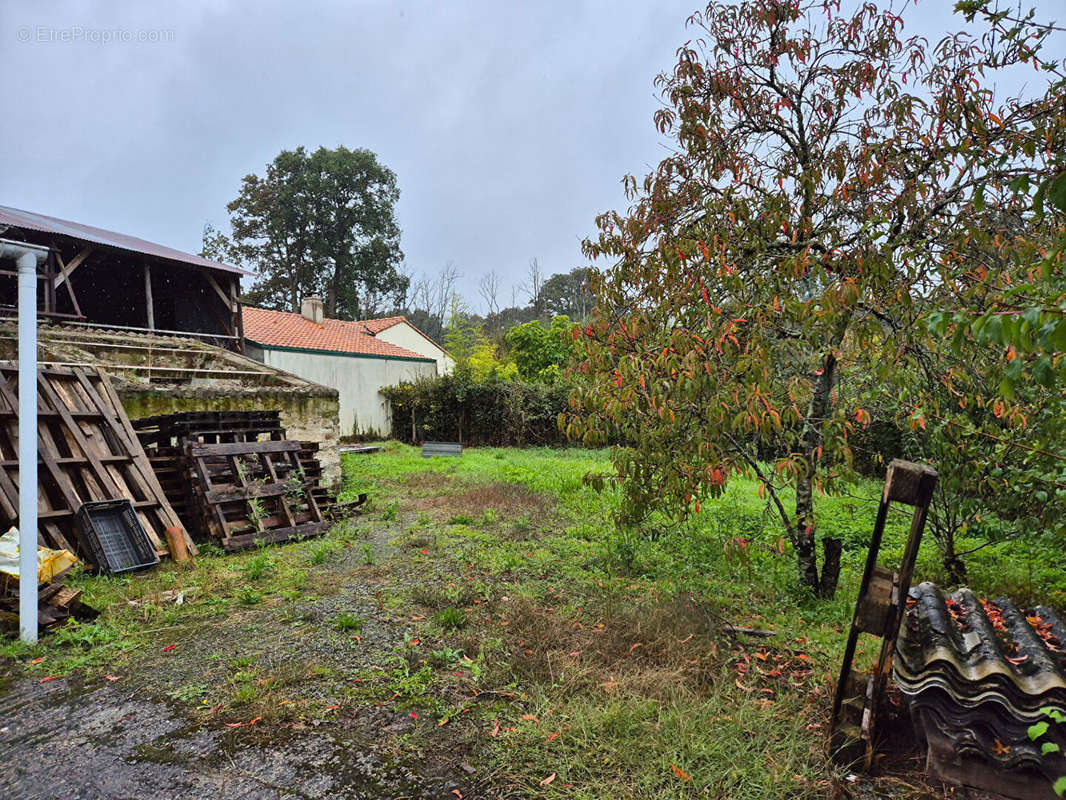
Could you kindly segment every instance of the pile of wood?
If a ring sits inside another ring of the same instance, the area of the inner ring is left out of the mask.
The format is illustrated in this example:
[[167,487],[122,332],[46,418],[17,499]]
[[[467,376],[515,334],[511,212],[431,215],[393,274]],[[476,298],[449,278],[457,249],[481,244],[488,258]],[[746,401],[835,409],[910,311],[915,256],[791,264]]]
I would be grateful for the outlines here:
[[[38,544],[55,549],[67,549],[83,557],[88,555],[80,544],[76,522],[77,512],[85,502],[128,498],[158,555],[168,555],[165,532],[168,527],[179,527],[192,554],[197,551],[156,476],[151,464],[106,374],[96,368],[39,368],[37,378],[38,412]],[[14,362],[0,362],[0,525],[4,530],[18,522],[18,368]]]
[[191,412],[144,418],[133,423],[166,494],[188,528],[198,536],[218,541],[226,550],[237,550],[262,544],[321,535],[329,526],[331,517],[343,513],[361,502],[340,506],[328,488],[321,485],[322,469],[317,457],[318,444],[286,440],[278,411],[230,411],[226,412]]
[[[81,621],[89,621],[96,618],[100,613],[81,601],[82,591],[65,585],[59,576],[51,582],[40,587],[38,593],[38,628],[43,629],[56,625],[61,625],[71,618]],[[19,626],[19,595],[18,580],[6,575],[0,575],[0,628],[16,631]]]

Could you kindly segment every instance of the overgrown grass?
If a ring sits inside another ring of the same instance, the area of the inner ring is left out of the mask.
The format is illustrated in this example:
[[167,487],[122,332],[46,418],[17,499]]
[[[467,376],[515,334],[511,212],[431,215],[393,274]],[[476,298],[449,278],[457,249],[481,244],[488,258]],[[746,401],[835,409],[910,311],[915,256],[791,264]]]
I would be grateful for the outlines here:
[[[227,555],[209,546],[190,568],[168,563],[151,572],[119,577],[74,576],[71,581],[102,614],[96,622],[66,626],[31,648],[12,641],[0,644],[0,671],[35,678],[70,675],[88,681],[143,672],[154,690],[210,719],[322,722],[374,708],[403,720],[408,728],[379,738],[387,751],[452,769],[457,751],[477,769],[474,778],[459,774],[465,796],[600,798],[822,798],[838,791],[841,775],[827,760],[824,724],[881,487],[875,481],[855,486],[847,496],[818,498],[819,527],[845,541],[841,586],[835,601],[816,601],[798,587],[793,554],[752,480],[735,479],[725,494],[681,526],[655,517],[641,531],[617,532],[610,522],[618,498],[612,489],[600,495],[583,483],[584,474],[611,470],[607,451],[474,449],[457,458],[423,459],[417,449],[389,442],[379,455],[345,457],[345,495],[365,491],[373,497],[368,512],[319,539]],[[974,589],[985,594],[1012,594],[1020,588],[1062,605],[1062,578],[1042,545],[1003,545],[981,549],[967,560]],[[900,512],[892,516],[881,560],[888,564],[900,557],[909,518]],[[930,539],[921,550],[916,578],[944,579]],[[733,637],[729,625],[777,631],[769,638]],[[351,586],[370,587],[360,600],[351,596]]]

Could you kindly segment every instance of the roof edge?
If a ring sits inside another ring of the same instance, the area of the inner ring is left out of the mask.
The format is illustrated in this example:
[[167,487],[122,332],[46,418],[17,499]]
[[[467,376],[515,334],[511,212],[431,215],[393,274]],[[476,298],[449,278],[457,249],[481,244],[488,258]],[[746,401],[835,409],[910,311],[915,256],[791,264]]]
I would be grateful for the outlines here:
[[436,364],[436,359],[425,357],[400,356],[377,354],[359,353],[322,349],[296,347],[266,344],[254,340],[246,336],[245,341],[265,350],[323,355],[333,355],[345,357],[414,362]]

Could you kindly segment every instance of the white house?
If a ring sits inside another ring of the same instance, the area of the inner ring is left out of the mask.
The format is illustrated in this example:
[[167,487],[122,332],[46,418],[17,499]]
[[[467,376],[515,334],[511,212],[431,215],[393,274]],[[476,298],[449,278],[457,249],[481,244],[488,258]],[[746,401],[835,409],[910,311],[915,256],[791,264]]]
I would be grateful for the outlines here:
[[318,297],[303,300],[301,313],[283,312],[244,306],[242,316],[246,354],[257,360],[305,379],[338,390],[341,435],[388,435],[392,425],[388,403],[380,393],[381,388],[450,371],[452,362],[445,351],[401,317],[353,322],[324,318],[322,301]]
[[438,374],[443,375],[451,374],[455,366],[454,361],[442,347],[413,325],[403,316],[390,317],[366,320],[359,323],[368,334],[382,340],[434,359],[437,363]]

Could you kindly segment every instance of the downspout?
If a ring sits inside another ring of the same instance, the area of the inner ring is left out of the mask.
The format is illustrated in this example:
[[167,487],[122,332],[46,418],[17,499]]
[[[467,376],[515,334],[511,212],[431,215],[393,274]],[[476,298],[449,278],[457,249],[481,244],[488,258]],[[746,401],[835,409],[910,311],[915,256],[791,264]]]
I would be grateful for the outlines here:
[[48,258],[49,250],[45,247],[0,239],[0,258],[14,258],[17,263],[18,303],[18,403],[19,569],[19,618],[20,636],[23,641],[32,643],[38,640],[38,566],[37,561],[38,513],[37,444],[38,432],[37,407],[37,266]]

